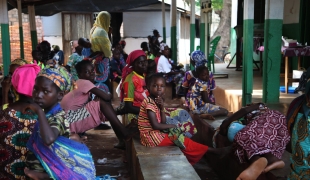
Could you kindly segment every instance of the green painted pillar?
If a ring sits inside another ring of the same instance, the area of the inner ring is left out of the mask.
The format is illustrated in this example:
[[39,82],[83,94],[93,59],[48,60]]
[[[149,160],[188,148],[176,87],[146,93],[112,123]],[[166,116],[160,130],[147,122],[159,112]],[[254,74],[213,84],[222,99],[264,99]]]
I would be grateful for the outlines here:
[[11,63],[11,58],[10,45],[10,41],[9,24],[8,13],[7,0],[0,0],[0,22],[1,30],[2,48],[2,52],[3,66],[3,70],[4,76],[8,75],[10,63]]
[[242,79],[242,105],[244,106],[252,102],[253,82],[253,37],[254,15],[254,0],[245,0],[244,3],[244,11],[243,32],[243,68],[242,74],[243,72]]
[[20,56],[23,60],[24,58],[24,43],[23,45],[24,41],[23,34],[22,17],[22,11],[21,0],[17,0],[18,10],[19,25],[19,29],[20,43]]
[[281,38],[282,34],[283,14],[284,4],[284,0],[266,0],[265,6],[265,16],[264,39],[263,70],[263,102],[270,103],[274,103],[279,102],[279,98],[280,92],[279,93],[280,81],[280,72],[281,60],[281,45],[282,41]]
[[[205,16],[203,11],[201,9],[200,16],[200,50],[206,54],[205,47],[205,29],[206,31],[205,26],[206,26],[205,23]],[[203,0],[200,0],[200,5],[201,3],[201,1]]]
[[172,0],[171,3],[171,8],[170,12],[171,12],[170,16],[171,22],[171,43],[172,55],[172,59],[174,62],[174,64],[177,64],[177,35],[176,18],[177,13],[176,4],[176,0]]
[[[195,49],[195,39],[196,35],[195,26],[195,0],[191,0],[191,9],[190,24],[190,53],[192,53]],[[191,63],[190,65],[190,69],[193,70],[194,70],[194,67]]]
[[38,43],[37,33],[36,29],[35,14],[35,10],[33,5],[29,5],[28,8],[29,17],[30,27],[31,38],[32,44],[32,50],[35,50]]
[[165,6],[165,0],[162,0],[162,21],[163,25],[162,23],[163,27],[163,40],[166,44],[166,20],[165,22],[166,18],[165,15],[166,11]]

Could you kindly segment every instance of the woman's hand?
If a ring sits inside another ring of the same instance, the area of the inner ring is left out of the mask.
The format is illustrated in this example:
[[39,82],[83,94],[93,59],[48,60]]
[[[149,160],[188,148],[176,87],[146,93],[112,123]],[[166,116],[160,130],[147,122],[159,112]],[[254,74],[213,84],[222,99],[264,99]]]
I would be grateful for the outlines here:
[[158,106],[160,110],[164,110],[164,99],[162,97],[158,96],[159,97],[155,98],[155,102],[157,106]]
[[6,76],[1,83],[2,89],[3,92],[8,93],[10,89],[11,85],[11,76]]
[[28,103],[23,109],[22,113],[26,113],[28,109],[29,110],[30,110],[37,114],[39,114],[40,111],[44,111],[42,109],[38,104],[34,103]]

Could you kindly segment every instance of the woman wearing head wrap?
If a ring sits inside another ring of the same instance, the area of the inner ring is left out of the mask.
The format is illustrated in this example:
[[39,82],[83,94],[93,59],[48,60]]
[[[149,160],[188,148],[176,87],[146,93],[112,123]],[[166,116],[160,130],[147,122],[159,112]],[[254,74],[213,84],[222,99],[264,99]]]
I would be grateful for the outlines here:
[[[185,94],[186,92],[185,101],[185,105],[188,106],[189,106],[189,99],[191,92],[191,88],[194,84],[196,81],[197,74],[196,71],[197,67],[201,66],[205,66],[207,63],[208,62],[203,52],[199,50],[195,50],[197,51],[193,51],[190,55],[191,58],[190,63],[196,68],[193,70],[187,71],[184,76],[183,83],[182,81],[182,86],[184,89]],[[208,87],[210,87],[210,89],[215,89],[216,87],[214,79],[213,74],[211,71],[209,75]],[[212,91],[210,91],[209,96],[208,96],[211,102],[215,103],[215,98]]]
[[105,11],[101,11],[98,15],[94,24],[93,27],[90,32],[90,36],[91,48],[93,52],[98,53],[99,53],[95,59],[95,69],[96,73],[95,82],[96,87],[106,92],[109,92],[110,86],[109,73],[110,75],[109,68],[110,64],[109,66],[110,59],[112,55],[111,48],[111,43],[108,36],[108,32],[109,30],[111,17],[109,13]]
[[11,64],[9,68],[9,74],[5,77],[1,83],[2,93],[2,104],[6,104],[9,103],[9,96],[13,98],[13,102],[15,102],[17,100],[15,96],[14,91],[12,91],[11,86],[11,78],[16,68],[17,68],[26,64],[28,64],[26,60],[18,58],[11,62]]
[[231,143],[233,141],[233,150],[240,163],[246,163],[250,166],[238,175],[237,180],[248,179],[257,179],[260,174],[275,169],[283,168],[285,164],[281,159],[287,144],[290,140],[290,136],[288,130],[285,116],[278,111],[270,109],[262,103],[258,103],[249,105],[241,109],[224,120],[217,132],[224,136],[227,136]]
[[62,108],[59,103],[62,99],[65,93],[71,90],[72,86],[71,80],[71,76],[64,67],[53,68],[47,67],[39,73],[36,79],[33,91],[33,97],[34,103],[29,104],[24,110],[30,109],[38,115],[38,120],[34,127],[34,132],[27,143],[27,147],[30,150],[27,155],[27,167],[24,171],[26,175],[33,179],[95,179],[95,169],[93,160],[89,150],[85,144],[69,139],[69,123]]
[[37,120],[37,116],[34,112],[30,111],[23,112],[24,108],[30,103],[32,102],[32,92],[36,77],[40,70],[40,67],[34,64],[28,64],[23,66],[18,67],[14,72],[12,78],[12,89],[18,97],[18,100],[10,104],[6,104],[1,108],[0,113],[0,152],[1,156],[0,161],[0,177],[6,179],[24,179],[26,178],[23,170],[25,166],[25,158],[28,151],[26,144],[29,138],[33,131],[33,127]]
[[305,87],[305,94],[302,95],[294,99],[291,103],[287,112],[287,116],[286,116],[288,123],[287,122],[289,133],[291,136],[291,148],[287,148],[291,150],[291,171],[288,179],[292,180],[296,180],[309,179],[310,175],[309,176],[310,169],[309,158],[310,150],[309,145],[310,147],[310,134],[309,136],[310,125],[309,121],[310,116],[309,111],[310,113],[310,68],[308,68],[305,76],[307,81]]

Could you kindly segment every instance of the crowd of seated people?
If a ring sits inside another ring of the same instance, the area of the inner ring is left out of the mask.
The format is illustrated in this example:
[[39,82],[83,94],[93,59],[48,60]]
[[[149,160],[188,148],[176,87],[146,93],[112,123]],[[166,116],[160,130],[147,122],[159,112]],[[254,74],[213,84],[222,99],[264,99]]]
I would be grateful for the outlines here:
[[[91,152],[84,143],[83,133],[99,126],[108,120],[119,141],[115,148],[126,149],[126,142],[136,135],[140,137],[141,144],[148,147],[163,146],[178,146],[191,164],[196,164],[207,152],[221,157],[232,152],[238,161],[250,165],[236,178],[240,180],[247,180],[259,178],[260,174],[284,167],[284,163],[281,158],[287,145],[292,152],[292,164],[289,179],[304,179],[309,176],[308,151],[309,88],[306,88],[306,93],[293,101],[289,109],[287,117],[277,111],[270,109],[262,103],[251,104],[228,116],[228,110],[217,105],[212,91],[216,88],[213,76],[206,66],[207,60],[203,52],[195,51],[191,53],[191,64],[196,68],[186,72],[181,70],[180,66],[176,66],[170,56],[172,50],[163,42],[159,42],[159,32],[155,29],[152,36],[148,36],[148,42],[143,42],[133,51],[126,55],[124,49],[127,43],[123,40],[112,45],[109,38],[110,14],[102,10],[98,15],[90,34],[90,39],[82,37],[78,40],[76,46],[67,63],[63,62],[62,52],[57,45],[52,51],[50,44],[46,41],[42,41],[36,50],[32,51],[33,59],[29,61],[21,59],[17,59],[11,62],[9,73],[1,82],[2,92],[2,100],[0,126],[0,177],[8,179],[24,179],[28,177],[34,179],[95,179],[96,172]],[[220,134],[230,141],[232,146],[216,148],[194,141],[190,138],[198,132],[193,120],[193,114],[201,120],[206,119],[213,120],[217,115],[226,117],[214,136]],[[167,84],[172,82],[176,84],[176,93],[185,97],[185,108],[173,108],[165,105],[165,91]],[[121,104],[116,108],[112,107],[111,81],[119,84]],[[116,115],[126,115],[126,120],[123,125]]]

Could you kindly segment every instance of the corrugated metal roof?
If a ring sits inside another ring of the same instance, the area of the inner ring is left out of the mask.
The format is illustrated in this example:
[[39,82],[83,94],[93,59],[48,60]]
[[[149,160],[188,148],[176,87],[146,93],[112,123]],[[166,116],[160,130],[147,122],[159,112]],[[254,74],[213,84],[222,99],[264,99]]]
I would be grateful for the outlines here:
[[[100,11],[119,12],[126,10],[143,6],[151,4],[158,3],[158,0],[61,0],[63,1],[57,0],[22,0],[23,12],[27,14],[27,5],[31,5],[31,4],[35,5],[35,14],[42,16],[50,16],[60,12],[96,12]],[[16,0],[8,0],[9,10],[16,7]]]

